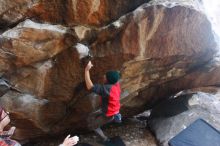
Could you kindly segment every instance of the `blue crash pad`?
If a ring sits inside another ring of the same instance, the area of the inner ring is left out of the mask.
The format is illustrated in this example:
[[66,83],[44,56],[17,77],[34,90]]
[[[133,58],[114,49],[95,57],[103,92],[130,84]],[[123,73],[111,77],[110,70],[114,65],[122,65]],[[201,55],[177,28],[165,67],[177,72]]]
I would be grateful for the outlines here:
[[169,141],[169,146],[220,146],[220,131],[217,130],[203,119],[198,119],[185,129]]

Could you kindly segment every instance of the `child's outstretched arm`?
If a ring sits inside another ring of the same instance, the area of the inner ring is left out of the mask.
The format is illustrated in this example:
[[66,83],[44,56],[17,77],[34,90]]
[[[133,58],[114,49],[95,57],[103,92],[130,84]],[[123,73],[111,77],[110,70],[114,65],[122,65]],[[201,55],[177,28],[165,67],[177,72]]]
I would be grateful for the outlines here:
[[90,71],[89,73],[90,70],[93,66],[91,62],[90,60],[85,68],[85,78],[86,86],[88,90],[92,89],[93,85],[94,86],[91,80],[90,75]]

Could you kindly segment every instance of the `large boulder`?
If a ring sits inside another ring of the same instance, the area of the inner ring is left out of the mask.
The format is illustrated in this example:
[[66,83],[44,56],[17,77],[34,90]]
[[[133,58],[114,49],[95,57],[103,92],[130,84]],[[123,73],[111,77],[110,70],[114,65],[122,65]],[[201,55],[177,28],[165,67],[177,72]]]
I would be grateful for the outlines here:
[[6,0],[0,0],[0,28],[7,28],[9,26],[14,25],[20,22],[25,19],[28,15],[28,11],[36,2],[37,1],[21,0],[10,0],[4,1]]
[[168,146],[168,141],[192,123],[197,119],[201,118],[203,119],[212,125],[219,130],[220,130],[220,115],[219,117],[220,109],[220,104],[219,95],[205,93],[203,92],[199,92],[195,93],[180,95],[173,99],[169,99],[162,102],[152,109],[151,114],[149,120],[149,126],[151,129],[155,134],[157,139],[161,146]]
[[[3,32],[0,37],[0,71],[2,80],[6,82],[10,88],[2,89],[2,95],[0,99],[0,104],[4,106],[11,114],[12,121],[17,127],[16,139],[26,139],[41,136],[60,134],[69,130],[72,131],[87,129],[86,117],[98,107],[98,98],[86,91],[84,81],[84,66],[74,45],[78,42],[89,44],[94,57],[93,60],[94,67],[91,71],[92,81],[100,83],[105,72],[112,69],[120,70],[122,77],[120,81],[122,86],[122,111],[126,117],[139,113],[148,107],[145,107],[165,96],[157,96],[161,93],[155,88],[165,85],[174,80],[180,79],[212,60],[217,51],[215,42],[210,23],[205,15],[193,0],[186,3],[185,1],[172,2],[168,1],[153,1],[142,5],[132,12],[126,13],[130,10],[141,3],[142,1],[128,3],[117,1],[110,1],[106,6],[109,10],[113,11],[114,6],[118,6],[114,13],[118,11],[122,12],[105,19],[108,16],[98,17],[103,12],[101,8],[94,16],[97,16],[97,20],[92,17],[95,8],[91,8],[92,13],[85,11],[85,14],[81,13],[86,7],[95,6],[100,1],[72,1],[73,5],[71,5],[69,0],[68,6],[74,6],[74,16],[67,15],[59,8],[64,5],[59,5],[61,1],[52,1],[51,11],[45,8],[47,1],[32,1],[34,5],[28,4],[30,10],[28,14],[34,16],[35,22],[28,20],[22,22],[15,27]],[[57,20],[56,23],[67,24],[66,26],[47,24],[38,22],[55,22],[47,19],[53,19],[52,15],[57,16],[55,12],[66,16],[70,16],[75,19],[67,19],[70,17],[62,17],[63,21]],[[105,26],[98,28],[91,27],[86,24],[97,24],[101,25],[118,18],[118,20]],[[209,85],[215,85],[220,79],[216,77]],[[214,74],[208,73],[204,75],[205,80]],[[182,86],[174,92],[187,88],[187,83],[186,86]],[[63,19],[70,21],[68,24]],[[42,13],[42,15],[36,15],[36,13]],[[82,18],[88,18],[88,14],[91,20]],[[148,92],[150,88],[150,94],[144,94]],[[199,82],[195,86],[200,86]],[[74,24],[83,24],[77,26]],[[65,9],[69,10],[67,6]],[[10,23],[16,25],[17,23]]]
[[[219,74],[220,70],[220,60],[219,55],[216,55],[213,59],[206,63],[196,68],[193,68],[187,72],[187,74],[176,79],[172,80],[169,81],[162,84],[153,85],[148,88],[140,90],[135,98],[131,96],[124,99],[123,98],[124,104],[123,113],[127,113],[127,115],[132,115],[137,114],[141,112],[145,109],[149,109],[153,107],[157,102],[178,92],[184,90],[210,86],[216,87],[220,87],[220,78]],[[208,90],[204,90],[204,92],[211,92]],[[138,107],[139,108],[134,108],[134,107]],[[131,109],[135,109],[136,110],[131,110]],[[203,90],[198,90],[201,91]]]
[[56,0],[51,1],[43,0],[31,0],[33,1],[25,0],[0,0],[0,28],[4,28],[8,26],[12,26],[22,21],[27,18],[30,18],[42,22],[46,22],[63,24],[71,26],[74,26],[78,24],[84,25],[101,26],[105,25],[120,17],[122,15],[128,12],[133,10],[137,7],[144,3],[150,0],[134,0],[136,1],[130,0],[66,0],[68,1]]
[[9,72],[13,72],[17,68],[32,64],[36,62],[42,61],[53,57],[59,53],[71,47],[77,39],[73,35],[68,32],[68,28],[56,25],[42,24],[36,23],[30,20],[26,20],[18,25],[14,28],[7,31],[0,35],[0,42],[1,54],[0,58],[1,62],[0,73]]

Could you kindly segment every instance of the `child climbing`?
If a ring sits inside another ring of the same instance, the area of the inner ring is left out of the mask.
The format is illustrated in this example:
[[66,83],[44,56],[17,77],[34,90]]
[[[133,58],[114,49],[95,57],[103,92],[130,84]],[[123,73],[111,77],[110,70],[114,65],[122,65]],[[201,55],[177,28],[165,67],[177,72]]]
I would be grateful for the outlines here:
[[119,73],[116,71],[108,71],[105,75],[104,84],[93,84],[90,77],[90,70],[93,66],[91,62],[90,60],[85,68],[85,80],[87,89],[99,95],[100,95],[101,105],[101,110],[98,111],[94,113],[88,118],[89,126],[90,129],[95,131],[103,140],[103,141],[107,141],[108,137],[104,134],[100,127],[107,123],[111,122],[115,120],[117,122],[121,122],[121,116],[119,112],[120,108],[120,96],[121,92],[120,85],[118,81],[120,77]]

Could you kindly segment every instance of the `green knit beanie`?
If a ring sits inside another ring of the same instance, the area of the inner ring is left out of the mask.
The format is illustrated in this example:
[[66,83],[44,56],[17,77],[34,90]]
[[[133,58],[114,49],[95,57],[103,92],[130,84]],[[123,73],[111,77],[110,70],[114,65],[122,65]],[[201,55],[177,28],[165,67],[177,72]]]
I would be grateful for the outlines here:
[[120,76],[118,71],[108,71],[106,74],[106,78],[108,82],[108,83],[113,84],[114,84],[119,80]]

